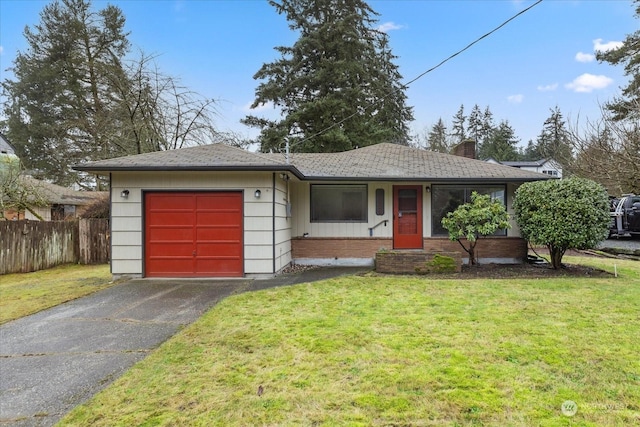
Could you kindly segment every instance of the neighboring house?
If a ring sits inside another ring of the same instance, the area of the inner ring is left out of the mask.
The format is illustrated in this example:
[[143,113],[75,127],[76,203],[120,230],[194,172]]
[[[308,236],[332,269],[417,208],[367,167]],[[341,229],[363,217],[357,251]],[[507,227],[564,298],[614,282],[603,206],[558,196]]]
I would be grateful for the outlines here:
[[555,178],[562,178],[562,167],[559,163],[552,159],[542,159],[535,161],[504,161],[500,162],[491,158],[485,161],[490,163],[499,164],[518,168],[524,170],[541,173],[548,175]]
[[4,136],[1,132],[0,134],[0,155],[8,155],[15,156],[15,150],[14,148]]
[[[467,158],[385,143],[340,153],[296,153],[291,155],[254,153],[222,144],[207,145],[98,161],[76,166],[78,170],[109,176],[111,187],[111,220],[112,272],[113,276],[153,277],[272,276],[291,264],[371,265],[378,250],[462,250],[457,243],[450,241],[440,222],[444,215],[469,199],[472,191],[477,190],[503,202],[511,214],[515,189],[524,182],[547,179],[546,175]],[[522,262],[527,256],[526,243],[521,237],[514,221],[512,228],[482,240],[477,247],[481,262]]]
[[[46,206],[32,208],[43,219],[47,221],[52,220],[63,220],[77,217],[81,214],[84,208],[95,201],[99,198],[108,196],[107,192],[95,192],[77,191],[39,180],[27,175],[23,175],[19,177],[25,187],[33,189],[39,195],[38,199],[43,199],[49,204]],[[0,132],[0,168],[5,167],[9,167],[9,161],[18,170],[19,160],[13,147],[5,137]],[[37,216],[28,211],[17,212],[15,211],[8,211],[3,213],[6,219],[13,220],[23,219],[38,220]]]
[[[43,199],[48,204],[45,206],[32,206],[31,209],[45,221],[67,220],[79,217],[90,204],[103,197],[108,197],[108,192],[99,192],[77,191],[36,179],[30,176],[21,176],[20,179],[24,185],[36,192],[39,198]],[[4,213],[4,217],[8,220],[40,220],[37,216],[28,211],[17,212],[12,210]]]

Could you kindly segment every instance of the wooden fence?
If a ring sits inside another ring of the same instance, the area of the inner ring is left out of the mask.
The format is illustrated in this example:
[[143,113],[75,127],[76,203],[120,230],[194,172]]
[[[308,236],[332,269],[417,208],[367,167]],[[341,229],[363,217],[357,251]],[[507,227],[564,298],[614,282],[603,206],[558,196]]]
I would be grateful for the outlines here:
[[81,219],[76,221],[0,221],[0,274],[35,271],[53,267],[57,265],[68,263],[97,264],[108,262],[110,255],[109,232],[108,219]]

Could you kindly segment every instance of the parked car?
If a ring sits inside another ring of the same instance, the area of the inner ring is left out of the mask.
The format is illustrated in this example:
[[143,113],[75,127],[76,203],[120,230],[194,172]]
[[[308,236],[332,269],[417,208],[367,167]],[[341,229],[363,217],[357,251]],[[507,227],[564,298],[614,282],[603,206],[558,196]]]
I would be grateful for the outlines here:
[[619,198],[615,198],[611,199],[611,222],[609,234],[610,237],[614,235],[618,237],[627,235],[636,236],[640,236],[640,195],[626,194]]

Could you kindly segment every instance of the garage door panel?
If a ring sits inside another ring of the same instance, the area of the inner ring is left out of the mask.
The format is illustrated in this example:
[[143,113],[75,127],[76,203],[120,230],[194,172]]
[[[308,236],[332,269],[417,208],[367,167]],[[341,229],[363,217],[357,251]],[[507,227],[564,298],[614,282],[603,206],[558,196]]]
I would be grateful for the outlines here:
[[222,227],[201,227],[196,230],[197,236],[197,241],[206,241],[229,240],[240,241],[242,237],[242,230],[238,227],[234,228]]
[[225,193],[221,192],[216,194],[215,197],[210,197],[206,194],[196,195],[195,202],[199,210],[204,209],[209,209],[216,210],[234,208],[232,209],[241,210],[241,205],[238,206],[237,202],[242,200],[241,193],[237,192],[229,193]]
[[184,277],[184,271],[193,270],[194,261],[191,257],[188,259],[178,259],[180,258],[162,259],[152,261],[148,267],[152,271],[154,272],[153,277]]
[[212,257],[212,256],[221,258],[221,259],[229,257],[242,257],[242,248],[240,248],[237,242],[222,242],[208,243],[198,243],[196,251],[198,256],[207,257]]
[[[183,256],[188,257],[193,257],[193,244],[190,240],[189,242],[167,242],[160,244],[153,244],[148,246],[146,254],[151,258],[159,257],[163,257],[167,258],[174,257],[179,257]],[[169,246],[171,250],[170,251],[165,248]]]
[[153,243],[162,241],[166,242],[171,241],[186,241],[193,242],[194,238],[194,231],[193,227],[157,227],[149,229],[149,233],[148,240]]
[[207,273],[214,276],[218,275],[233,276],[238,269],[242,267],[242,261],[234,259],[218,259],[220,258],[208,259],[200,259],[196,262],[198,271],[201,273]]
[[160,210],[166,209],[170,210],[177,210],[179,209],[192,211],[197,205],[192,193],[182,193],[176,192],[174,193],[149,193],[146,195],[153,197],[153,210]]
[[218,212],[209,211],[205,212],[199,211],[197,215],[197,224],[212,224],[221,225],[234,224],[240,213],[236,210],[231,211],[216,211]]
[[147,218],[151,220],[152,224],[159,224],[175,226],[187,226],[192,227],[193,225],[192,217],[191,216],[193,211],[156,211],[151,213]]
[[145,275],[151,277],[197,277],[220,276],[242,276],[244,264],[243,255],[243,201],[241,192],[194,192],[186,193],[155,192],[145,194]]

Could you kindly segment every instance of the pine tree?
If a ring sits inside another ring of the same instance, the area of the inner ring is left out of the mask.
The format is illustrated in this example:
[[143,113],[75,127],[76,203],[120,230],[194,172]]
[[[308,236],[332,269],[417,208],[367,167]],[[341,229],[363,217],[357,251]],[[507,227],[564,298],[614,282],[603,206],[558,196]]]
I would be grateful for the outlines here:
[[35,174],[50,179],[59,184],[68,185],[76,180],[76,175],[69,166],[90,158],[107,158],[118,152],[113,139],[104,137],[120,126],[117,115],[112,114],[118,100],[113,82],[125,78],[121,61],[130,48],[124,28],[125,19],[120,9],[111,5],[97,12],[91,11],[91,2],[83,0],[62,0],[46,5],[41,14],[41,22],[32,29],[28,27],[23,31],[28,44],[27,52],[18,52],[13,69],[15,80],[4,80],[3,88],[8,100],[5,108],[7,135],[14,143],[18,155]]
[[251,115],[242,120],[244,124],[260,129],[261,151],[282,150],[286,138],[290,142],[292,151],[315,152],[336,152],[383,142],[408,143],[408,122],[413,119],[412,109],[405,105],[406,97],[399,72],[388,44],[388,36],[374,28],[376,13],[363,0],[269,0],[278,13],[285,15],[292,30],[299,32],[299,37],[292,47],[275,47],[281,56],[278,60],[263,65],[253,78],[261,81],[256,90],[252,108],[272,102],[282,113],[282,120],[269,120]]
[[483,118],[483,114],[478,104],[475,104],[470,113],[468,119],[468,125],[467,129],[469,134],[469,137],[474,140],[476,144],[480,143],[482,138]]
[[515,161],[519,160],[519,155],[517,147],[519,140],[515,135],[515,132],[508,122],[509,121],[504,120],[493,130],[489,139],[480,146],[479,153],[479,157],[482,159],[487,159],[492,158],[498,161]]
[[570,140],[570,133],[567,127],[560,110],[557,106],[551,110],[551,115],[545,120],[543,128],[537,139],[536,147],[536,151],[540,156],[540,158],[552,159],[566,165],[570,161],[572,154],[572,150]]
[[427,150],[445,153],[448,153],[450,149],[450,145],[448,141],[447,132],[446,126],[441,118],[439,118],[437,123],[433,125],[428,135],[427,143],[427,147],[425,147]]
[[[629,77],[630,81],[626,87],[622,89],[622,96],[616,98],[606,104],[607,109],[613,114],[612,119],[619,120],[627,119],[640,120],[640,29],[631,34],[628,34],[621,47],[617,49],[596,53],[597,59],[601,62],[607,62],[613,65],[624,64],[625,75]],[[635,6],[635,16],[640,19],[640,0],[634,0]]]
[[26,52],[19,52],[13,65],[14,79],[1,82],[7,100],[4,111],[6,119],[2,124],[21,158],[32,175],[63,185],[75,183],[85,187],[101,186],[98,178],[74,172],[70,166],[86,161],[175,148],[214,140],[217,134],[213,127],[214,101],[204,98],[184,87],[173,77],[162,74],[153,59],[141,52],[140,58],[124,61],[129,52],[128,34],[124,30],[125,18],[119,8],[112,6],[96,11],[92,10],[90,0],[60,0],[43,7],[40,23],[33,28],[26,27],[24,34],[28,45]]
[[464,105],[461,105],[458,111],[453,118],[452,123],[452,130],[451,134],[454,139],[454,143],[457,144],[465,140],[466,138],[465,123],[467,118],[464,114]]

